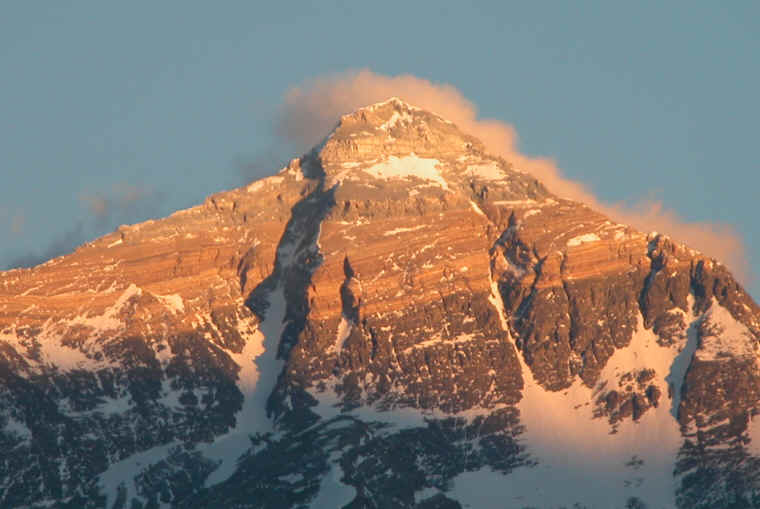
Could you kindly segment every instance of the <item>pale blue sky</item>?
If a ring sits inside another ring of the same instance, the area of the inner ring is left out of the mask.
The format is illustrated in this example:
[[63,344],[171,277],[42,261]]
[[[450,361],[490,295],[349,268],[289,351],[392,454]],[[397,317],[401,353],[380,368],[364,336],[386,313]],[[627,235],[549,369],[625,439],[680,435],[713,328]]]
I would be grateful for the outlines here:
[[[484,2],[473,8],[462,2],[277,2],[102,2],[43,2],[5,1],[0,12],[0,267],[31,255],[41,257],[111,230],[120,223],[146,219],[199,203],[207,194],[241,184],[250,162],[261,173],[276,171],[278,162],[296,155],[273,136],[272,126],[283,92],[311,77],[363,67],[385,75],[408,74],[453,85],[478,106],[482,116],[500,119],[517,127],[524,152],[554,157],[565,174],[588,185],[602,200],[634,202],[652,195],[690,221],[724,221],[744,236],[753,270],[760,273],[759,168],[756,146],[760,82],[760,2]],[[750,287],[755,297],[760,295],[757,277]]]

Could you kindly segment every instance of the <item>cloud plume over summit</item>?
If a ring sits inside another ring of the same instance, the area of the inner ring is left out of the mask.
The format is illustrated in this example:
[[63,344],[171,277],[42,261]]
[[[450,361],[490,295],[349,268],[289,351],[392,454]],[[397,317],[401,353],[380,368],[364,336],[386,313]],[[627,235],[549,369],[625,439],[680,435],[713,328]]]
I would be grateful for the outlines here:
[[123,183],[114,184],[110,192],[83,193],[79,197],[80,202],[86,210],[87,214],[80,218],[69,228],[58,233],[42,248],[16,256],[9,260],[5,267],[0,266],[0,270],[31,267],[53,258],[70,253],[86,242],[113,229],[120,224],[142,221],[158,213],[164,193]]
[[565,177],[552,159],[531,157],[519,152],[517,134],[513,126],[499,120],[479,118],[477,107],[452,85],[434,83],[411,75],[385,76],[366,70],[361,70],[315,78],[286,92],[277,123],[277,134],[305,151],[333,128],[340,116],[361,107],[397,96],[412,104],[436,113],[458,125],[462,130],[480,139],[492,153],[502,156],[516,167],[535,176],[557,195],[582,202],[618,221],[629,224],[642,231],[656,231],[664,233],[726,263],[746,284],[750,273],[743,241],[731,225],[709,222],[688,222],[679,217],[678,213],[658,201],[642,201],[633,206],[607,203],[595,196],[584,184]]

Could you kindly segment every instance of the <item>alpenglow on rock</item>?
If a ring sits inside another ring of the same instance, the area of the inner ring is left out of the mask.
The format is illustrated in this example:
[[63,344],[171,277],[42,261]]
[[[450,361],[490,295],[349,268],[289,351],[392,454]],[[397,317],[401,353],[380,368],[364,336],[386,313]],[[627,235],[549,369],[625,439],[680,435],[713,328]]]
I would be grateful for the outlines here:
[[533,177],[485,150],[483,144],[443,118],[394,98],[345,115],[324,141],[275,175],[208,198],[203,204],[156,221],[128,226],[37,267],[0,272],[0,507],[141,508],[440,508],[609,507],[690,508],[760,507],[760,309],[723,265],[663,235],[641,233],[577,203],[555,196]]

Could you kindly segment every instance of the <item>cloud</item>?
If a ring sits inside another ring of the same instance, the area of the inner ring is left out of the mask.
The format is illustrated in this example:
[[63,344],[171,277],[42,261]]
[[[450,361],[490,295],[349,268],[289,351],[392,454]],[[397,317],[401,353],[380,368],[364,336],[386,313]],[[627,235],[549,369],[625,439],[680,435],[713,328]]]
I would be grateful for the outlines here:
[[532,174],[557,195],[582,202],[618,221],[629,224],[642,231],[656,231],[665,233],[708,255],[716,258],[732,268],[742,280],[749,280],[749,266],[743,241],[731,226],[712,222],[688,222],[680,218],[676,212],[665,208],[661,202],[643,201],[633,206],[606,203],[600,200],[583,184],[565,177],[552,159],[527,156],[519,151],[517,133],[512,126],[499,120],[479,118],[477,108],[452,85],[435,83],[410,75],[384,76],[365,69],[317,78],[287,90],[276,125],[277,134],[289,141],[302,151],[306,151],[334,127],[340,116],[363,106],[397,96],[410,103],[436,113],[458,125],[462,130],[480,139],[490,151],[503,157],[519,168]]
[[263,178],[272,174],[273,170],[281,168],[287,165],[289,159],[281,155],[287,152],[283,147],[277,148],[272,147],[268,149],[251,155],[240,155],[233,161],[239,177],[239,185],[246,185],[253,181]]
[[11,259],[6,265],[5,269],[22,268],[32,267],[40,264],[50,259],[72,252],[75,248],[88,240],[88,237],[85,232],[85,221],[79,221],[75,226],[68,230],[55,236],[42,250],[36,251],[31,251]]
[[22,211],[18,210],[12,212],[8,209],[0,206],[0,226],[8,229],[12,233],[17,235],[23,232],[26,220],[25,216]]
[[25,224],[25,218],[24,214],[20,212],[16,212],[12,217],[10,223],[11,232],[15,234],[19,234],[23,232]]
[[84,193],[80,195],[80,201],[85,204],[97,230],[112,229],[121,224],[138,222],[147,218],[146,212],[153,212],[158,210],[158,206],[163,193],[124,183],[120,183],[113,186],[110,193],[99,192],[95,193]]
[[80,201],[87,213],[70,228],[57,235],[43,249],[31,251],[13,258],[6,265],[7,269],[35,266],[48,260],[74,251],[77,247],[114,229],[121,224],[140,222],[156,214],[160,209],[160,205],[163,201],[163,193],[125,184],[116,184],[109,193],[101,192],[81,194]]

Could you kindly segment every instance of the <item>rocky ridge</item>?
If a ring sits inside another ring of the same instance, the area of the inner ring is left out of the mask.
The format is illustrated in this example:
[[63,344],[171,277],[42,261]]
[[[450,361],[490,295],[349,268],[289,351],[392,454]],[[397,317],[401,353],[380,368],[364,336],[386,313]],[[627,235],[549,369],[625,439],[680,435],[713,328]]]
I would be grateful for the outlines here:
[[[614,492],[622,504],[661,502],[640,470],[651,452],[639,437],[649,429],[671,454],[650,477],[666,473],[671,507],[754,507],[760,496],[753,423],[760,404],[758,357],[760,309],[722,265],[660,234],[642,234],[574,202],[562,199],[444,119],[394,98],[344,116],[323,143],[272,177],[209,198],[204,204],[163,219],[124,228],[38,267],[0,273],[0,385],[3,465],[0,469],[0,506],[119,507],[303,507],[462,507],[462,484],[487,481],[484,472],[498,473],[504,496],[514,494],[515,506],[557,507],[547,492],[561,492],[565,503],[577,494],[548,486],[541,495],[520,493],[525,475],[558,465],[543,449],[557,429],[637,455],[616,462],[625,478]],[[577,463],[588,464],[579,448]]]

